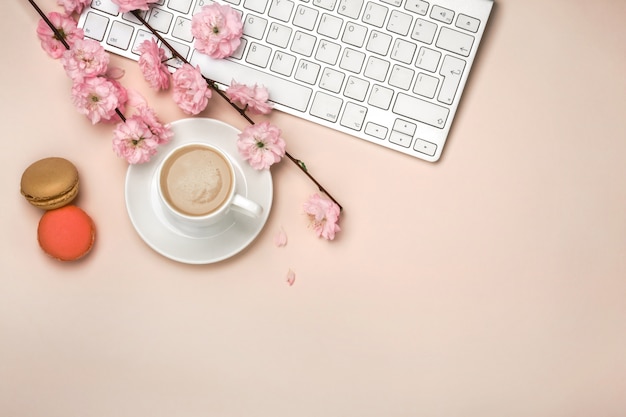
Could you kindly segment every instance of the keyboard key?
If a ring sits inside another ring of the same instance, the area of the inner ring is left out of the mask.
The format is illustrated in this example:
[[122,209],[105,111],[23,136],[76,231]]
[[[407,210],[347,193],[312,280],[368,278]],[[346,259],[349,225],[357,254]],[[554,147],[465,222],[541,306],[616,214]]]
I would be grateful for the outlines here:
[[368,24],[378,27],[382,27],[385,21],[388,12],[388,8],[380,4],[371,1],[367,3],[362,19],[362,21]]
[[172,35],[177,38],[189,42],[193,42],[193,36],[191,32],[191,20],[180,17],[180,16],[176,18],[172,32]]
[[416,61],[416,65],[417,67],[431,72],[435,72],[438,66],[442,53],[425,47],[421,47]]
[[392,129],[389,139],[390,142],[406,148],[410,147],[410,146],[412,142],[412,136],[393,130]]
[[425,154],[430,156],[434,156],[436,152],[437,146],[436,144],[417,138],[414,146],[414,150]]
[[380,0],[384,3],[390,4],[390,5],[398,7],[401,6],[402,2],[402,0]]
[[394,43],[390,57],[395,60],[408,64],[412,62],[417,48],[417,44],[398,38],[397,38]]
[[394,65],[392,69],[390,77],[388,82],[392,86],[406,90],[410,88],[413,78],[415,71],[411,69],[398,65]]
[[109,21],[108,17],[91,12],[89,12],[86,17],[83,27],[84,35],[99,42],[101,42],[104,38]]
[[444,128],[449,112],[448,108],[431,103],[427,101],[410,96],[403,93],[399,93],[392,110],[396,114],[439,128]]
[[315,58],[319,61],[332,65],[336,64],[341,49],[340,45],[334,43],[321,38],[316,52]]
[[361,130],[364,121],[367,113],[367,108],[356,104],[351,102],[347,102],[340,123],[341,125],[357,131]]
[[245,19],[243,27],[243,34],[250,37],[257,39],[262,39],[264,35],[268,22],[267,20],[256,15],[248,14]]
[[336,122],[343,102],[340,98],[321,92],[317,92],[311,106],[310,114],[312,115],[331,122]]
[[440,73],[444,78],[441,89],[438,96],[439,101],[446,104],[452,104],[465,67],[465,61],[457,58],[450,55],[446,55],[442,63]]
[[420,0],[406,0],[405,7],[406,10],[416,13],[420,15],[426,15],[428,10],[429,4],[428,2]]
[[428,98],[433,98],[435,95],[437,87],[439,83],[439,79],[435,77],[423,73],[419,73],[416,80],[413,90],[414,93]]
[[341,90],[345,76],[344,73],[331,68],[325,68],[320,79],[319,86],[324,89],[331,92],[335,93],[339,93]]
[[368,91],[369,87],[369,82],[363,79],[353,76],[349,76],[344,91],[344,95],[349,98],[360,101],[364,101]]
[[375,106],[384,110],[388,109],[391,103],[393,96],[394,92],[390,89],[379,85],[374,85],[371,92],[368,100],[368,104]]
[[267,66],[272,50],[267,46],[256,43],[252,43],[246,57],[246,62],[263,68]]
[[289,0],[272,0],[268,13],[270,17],[286,22],[290,20],[291,16],[294,6],[294,2]]
[[171,24],[173,20],[173,14],[162,10],[156,9],[152,9],[148,22],[154,29],[160,32],[164,33],[168,33]]
[[312,85],[316,84],[317,80],[321,67],[319,64],[302,59],[298,63],[294,77],[295,79]]
[[409,33],[412,21],[412,16],[406,13],[401,12],[397,10],[393,10],[391,13],[388,24],[387,25],[387,29],[392,32],[400,35],[405,36]]
[[385,81],[390,65],[389,61],[374,57],[375,56],[370,56],[367,61],[364,72],[364,75],[368,78],[381,82]]
[[457,17],[456,27],[476,33],[478,31],[480,24],[480,20],[463,14],[459,14],[458,19]]
[[414,135],[416,131],[417,125],[408,121],[401,119],[396,119],[394,122],[393,128],[392,130],[400,132],[410,136]]
[[449,25],[452,21],[455,13],[451,10],[435,5],[434,4],[430,14],[430,16],[432,19],[440,21]]
[[119,21],[114,21],[111,26],[111,29],[108,36],[107,41],[108,44],[119,48],[125,50],[129,48],[130,43],[134,30],[134,29],[131,25],[125,24]]
[[338,10],[337,10],[339,14],[353,19],[358,19],[361,10],[363,6],[364,0],[341,0],[339,4]]
[[368,122],[366,125],[365,129],[365,133],[370,136],[374,137],[378,139],[385,139],[388,129],[385,127],[372,122]]
[[258,13],[261,14],[264,12],[267,5],[267,0],[244,0],[243,7],[247,9]]
[[283,48],[287,47],[291,36],[292,30],[290,27],[284,26],[280,24],[273,22],[270,26],[266,40],[270,44]]
[[388,35],[388,34],[376,31],[372,31],[369,36],[366,48],[369,52],[372,52],[381,55],[387,55],[392,40],[392,36]]
[[426,44],[430,44],[433,42],[435,34],[437,30],[437,26],[435,23],[431,22],[421,19],[417,19],[413,30],[411,34],[411,38],[418,41]]
[[285,76],[291,76],[294,67],[296,62],[296,57],[292,55],[277,50],[274,55],[270,68],[272,71]]
[[169,0],[168,3],[168,7],[181,13],[186,14],[189,12],[191,6],[192,0]]
[[299,31],[297,31],[294,36],[291,47],[291,51],[295,52],[302,55],[309,57],[312,55],[315,45],[317,39],[315,36]]
[[356,73],[360,73],[365,59],[365,54],[359,51],[354,50],[349,48],[345,48],[343,53],[339,64],[340,68]]
[[313,30],[316,23],[319,12],[316,10],[307,6],[299,5],[296,11],[296,13],[292,21],[293,25],[309,30]]
[[329,10],[334,10],[337,0],[313,0],[313,4],[324,9]]
[[436,43],[436,47],[468,57],[475,38],[471,35],[454,30],[443,26]]
[[345,27],[342,38],[342,42],[346,43],[353,46],[360,47],[364,44],[368,29],[366,27],[352,23],[353,22],[348,22]]
[[191,58],[191,64],[200,66],[204,75],[217,82],[227,85],[234,79],[241,83],[252,85],[256,83],[265,86],[270,93],[270,100],[281,105],[303,112],[307,109],[312,93],[311,89],[301,85],[255,69],[247,65],[241,64],[237,62],[225,59],[215,60],[202,53],[194,52]]
[[343,20],[341,18],[324,13],[320,20],[317,32],[322,35],[335,39],[338,38],[343,24]]
[[[121,15],[123,19],[129,22],[133,23],[137,25],[143,25],[143,24],[133,13],[127,12]],[[148,14],[149,10],[145,11],[141,10],[138,12],[143,19],[147,19]]]

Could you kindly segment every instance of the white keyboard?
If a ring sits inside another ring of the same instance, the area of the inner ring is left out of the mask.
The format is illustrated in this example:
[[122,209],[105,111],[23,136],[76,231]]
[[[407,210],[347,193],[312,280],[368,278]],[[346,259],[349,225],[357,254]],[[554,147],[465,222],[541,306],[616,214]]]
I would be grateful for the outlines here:
[[[240,46],[230,58],[214,60],[194,50],[191,32],[191,16],[210,0],[161,0],[144,13],[144,18],[183,56],[193,65],[199,65],[203,74],[225,87],[234,79],[240,83],[265,85],[277,109],[385,147],[429,161],[439,159],[493,4],[493,0],[224,0],[240,13],[244,23],[244,37]],[[140,58],[135,49],[143,40],[154,37],[131,13],[119,14],[118,7],[110,0],[93,0],[91,6],[82,13],[79,23],[87,36],[101,42],[107,51],[136,60]],[[182,65],[179,60],[169,60],[173,68]]]

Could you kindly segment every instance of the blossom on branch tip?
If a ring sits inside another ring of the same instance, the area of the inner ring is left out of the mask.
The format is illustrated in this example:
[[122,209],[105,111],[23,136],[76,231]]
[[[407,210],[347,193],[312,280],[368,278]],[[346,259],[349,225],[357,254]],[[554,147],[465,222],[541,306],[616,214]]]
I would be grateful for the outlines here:
[[338,224],[340,213],[340,209],[338,205],[331,200],[316,193],[315,193],[304,203],[303,207],[305,212],[309,217],[310,223],[318,237],[322,237],[328,240],[332,240],[335,238],[335,234],[341,230]]
[[259,86],[255,83],[254,87],[239,83],[233,80],[230,85],[225,91],[225,93],[232,102],[238,103],[246,110],[253,114],[266,114],[270,113],[272,109],[272,105],[269,101],[269,91],[263,86]]
[[72,45],[71,49],[65,51],[60,59],[67,74],[74,83],[81,82],[86,78],[102,75],[107,72],[109,61],[109,56],[99,42],[91,39],[79,39]]
[[180,68],[175,71],[172,77],[173,91],[173,98],[176,104],[186,113],[192,115],[196,115],[205,109],[208,103],[208,99],[212,97],[212,92],[209,88],[206,81],[202,76],[199,67],[194,67],[189,64],[183,64]]
[[138,62],[141,71],[145,79],[148,83],[150,87],[156,90],[165,90],[169,88],[170,80],[170,73],[164,62],[166,58],[165,52],[157,43],[153,38],[144,41],[138,46],[137,51],[140,55]]
[[150,4],[158,2],[158,0],[112,0],[112,2],[118,5],[120,13],[124,13],[129,12],[135,10],[148,10]]
[[243,25],[239,14],[230,6],[217,3],[203,6],[200,11],[192,17],[191,32],[195,39],[194,47],[200,52],[205,54],[215,59],[221,59],[229,56],[240,46],[243,29]]
[[101,77],[89,77],[80,82],[74,83],[71,93],[73,102],[79,113],[86,115],[90,120],[94,124],[104,121],[112,121],[116,115],[116,109],[123,110],[128,97],[126,90],[116,81]]
[[237,146],[241,156],[255,169],[260,170],[267,169],[275,163],[280,161],[285,154],[285,149],[286,145],[281,136],[281,130],[267,122],[262,122],[248,127],[238,135]]
[[[77,23],[73,18],[65,16],[57,12],[50,12],[47,16],[51,23],[59,32],[63,39],[71,47],[77,40],[85,38],[83,30],[77,27]],[[37,30],[37,35],[40,40],[42,49],[51,57],[58,60],[66,50],[62,42],[48,25],[42,18],[38,23]]]

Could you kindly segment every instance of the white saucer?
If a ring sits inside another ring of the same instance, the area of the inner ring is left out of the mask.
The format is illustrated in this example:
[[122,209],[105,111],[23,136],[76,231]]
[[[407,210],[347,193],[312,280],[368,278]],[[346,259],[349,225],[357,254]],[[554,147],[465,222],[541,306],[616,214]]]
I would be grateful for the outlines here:
[[[201,118],[191,118],[176,121],[171,124],[174,135],[170,143],[161,146],[150,162],[129,166],[126,177],[125,190],[126,205],[131,222],[142,239],[155,251],[166,257],[179,262],[191,264],[207,264],[216,262],[232,257],[248,246],[258,235],[264,226],[270,213],[273,196],[273,185],[270,170],[257,171],[240,157],[236,147],[237,136],[240,132],[232,126],[213,119]],[[255,219],[233,212],[221,223],[211,227],[206,237],[195,237],[187,235],[168,220],[161,209],[156,188],[156,173],[158,165],[171,148],[188,142],[203,142],[215,145],[227,152],[233,158],[237,179],[237,192],[261,205],[264,209],[261,217]]]

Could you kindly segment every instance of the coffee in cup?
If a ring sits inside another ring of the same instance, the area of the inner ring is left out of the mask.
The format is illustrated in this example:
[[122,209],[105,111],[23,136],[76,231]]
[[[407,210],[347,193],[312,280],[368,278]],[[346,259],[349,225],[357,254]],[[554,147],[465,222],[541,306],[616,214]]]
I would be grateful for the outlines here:
[[161,202],[166,212],[177,224],[181,224],[187,229],[199,228],[211,225],[223,220],[226,214],[232,209],[252,217],[259,217],[262,212],[262,207],[256,203],[236,193],[236,177],[232,161],[223,151],[211,145],[200,143],[190,143],[175,148],[164,158],[158,170],[157,185]]

